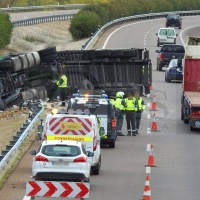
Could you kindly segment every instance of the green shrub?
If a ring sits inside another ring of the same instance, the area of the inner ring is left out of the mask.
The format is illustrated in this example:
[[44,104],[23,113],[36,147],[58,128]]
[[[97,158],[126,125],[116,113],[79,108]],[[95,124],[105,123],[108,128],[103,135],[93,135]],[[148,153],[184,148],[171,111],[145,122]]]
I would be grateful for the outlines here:
[[10,16],[9,14],[0,12],[0,49],[1,49],[7,45],[11,43],[10,42],[12,34],[13,26],[10,20]]
[[22,38],[28,42],[31,42],[32,43],[36,42],[36,39],[32,36],[24,36],[26,37]]
[[86,38],[91,36],[91,32],[92,33],[98,29],[98,24],[99,26],[101,22],[99,17],[96,13],[88,11],[82,11],[75,15],[75,16],[71,21],[70,27],[69,30],[73,38],[73,39],[77,40],[78,39]]

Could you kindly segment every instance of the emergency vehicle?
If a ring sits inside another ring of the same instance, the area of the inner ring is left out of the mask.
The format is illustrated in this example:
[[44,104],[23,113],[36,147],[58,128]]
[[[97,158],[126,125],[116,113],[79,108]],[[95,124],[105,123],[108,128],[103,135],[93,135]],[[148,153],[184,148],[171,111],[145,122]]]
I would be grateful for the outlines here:
[[86,109],[90,110],[90,113],[97,116],[99,132],[101,139],[101,144],[108,144],[110,149],[115,147],[115,142],[117,137],[116,128],[116,122],[117,124],[115,110],[112,104],[103,90],[78,90],[78,93],[72,95],[75,98],[71,98],[68,105],[68,109],[75,109],[73,110],[79,109],[83,110]]
[[[79,109],[75,111],[71,109],[68,110],[62,109],[59,112],[58,109],[53,109],[51,114],[48,114],[44,123],[42,124],[44,125],[41,137],[42,140],[65,140],[80,141],[84,146],[86,150],[93,153],[95,155],[91,158],[91,170],[92,174],[98,175],[100,170],[101,164],[101,156],[100,141],[100,137],[98,129],[98,124],[97,119],[95,115],[91,115],[89,110],[87,109],[83,111]],[[40,127],[41,130],[41,124]]]

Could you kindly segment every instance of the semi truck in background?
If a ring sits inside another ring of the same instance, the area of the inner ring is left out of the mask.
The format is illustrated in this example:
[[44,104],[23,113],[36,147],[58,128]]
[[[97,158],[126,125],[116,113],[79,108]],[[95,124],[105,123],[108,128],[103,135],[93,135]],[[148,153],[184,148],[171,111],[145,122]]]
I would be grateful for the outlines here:
[[[57,51],[55,46],[35,52],[27,53],[28,54],[9,55],[0,60],[0,110],[4,110],[8,103],[15,101],[15,104],[19,99],[19,102],[24,101],[38,101],[39,99],[43,100],[48,97],[50,100],[55,99],[59,96],[59,91],[55,83],[59,76],[57,75],[61,72],[65,73],[68,78],[68,95],[69,99],[79,89],[104,89],[109,96],[115,96],[116,92],[120,90],[127,93],[127,90],[138,89],[142,95],[143,93],[143,88],[149,89],[149,87],[152,81],[152,66],[151,61],[149,58],[149,51],[145,49],[134,48],[126,49],[104,49],[82,50],[73,50]],[[151,92],[147,91],[145,93],[149,94]]]
[[196,129],[200,129],[200,37],[187,37],[186,40],[186,44],[184,60],[183,82],[183,88],[181,100],[181,119],[185,122],[183,123],[188,123],[190,128],[190,131],[195,131]]

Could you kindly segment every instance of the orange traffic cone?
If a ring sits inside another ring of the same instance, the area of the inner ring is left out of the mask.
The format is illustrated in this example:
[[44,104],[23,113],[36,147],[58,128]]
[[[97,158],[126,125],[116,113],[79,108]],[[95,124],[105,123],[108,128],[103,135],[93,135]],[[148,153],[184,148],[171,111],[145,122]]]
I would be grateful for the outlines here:
[[157,127],[157,123],[155,118],[155,114],[154,112],[153,119],[151,126],[151,130],[154,131],[158,131]]
[[157,106],[156,103],[156,96],[154,94],[152,105],[151,110],[156,111]]
[[142,200],[152,200],[151,196],[151,192],[149,180],[149,176],[146,176],[146,180],[145,183],[143,196]]
[[158,167],[155,165],[154,156],[153,149],[153,145],[151,145],[150,152],[147,165],[144,166],[149,167]]

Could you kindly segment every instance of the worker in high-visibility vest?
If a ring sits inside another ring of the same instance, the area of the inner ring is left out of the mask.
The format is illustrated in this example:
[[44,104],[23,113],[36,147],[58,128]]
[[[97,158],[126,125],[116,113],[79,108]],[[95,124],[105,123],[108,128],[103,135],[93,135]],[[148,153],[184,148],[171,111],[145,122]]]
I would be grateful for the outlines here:
[[66,94],[68,86],[67,83],[67,78],[65,74],[64,73],[60,73],[59,76],[60,76],[56,83],[56,84],[60,90],[60,93],[62,102],[62,106],[65,106]]
[[[150,94],[150,87],[148,86],[144,86],[145,90],[145,96],[148,94]],[[144,76],[144,69],[145,67],[143,65],[142,69],[142,73]],[[148,71],[148,76],[149,74],[149,69]],[[151,84],[151,83],[150,82],[150,84]]]
[[107,135],[105,133],[104,127],[101,127],[101,118],[99,117],[97,117],[98,124],[98,128],[99,132],[101,138],[107,138]]
[[126,99],[122,101],[122,105],[124,105],[125,109],[126,119],[127,125],[127,129],[128,133],[127,136],[136,136],[135,120],[136,116],[135,111],[135,98],[132,96],[134,95],[132,91],[131,90],[128,94],[128,98],[126,98]]
[[136,117],[135,120],[136,130],[136,134],[139,134],[139,130],[140,124],[142,113],[145,109],[146,105],[145,107],[145,103],[142,97],[139,96],[139,92],[137,91],[134,92],[135,104]]
[[117,135],[120,136],[126,136],[122,133],[122,129],[124,118],[124,114],[125,108],[122,104],[123,96],[124,96],[124,92],[117,92],[116,95],[116,99],[114,104],[117,116]]

